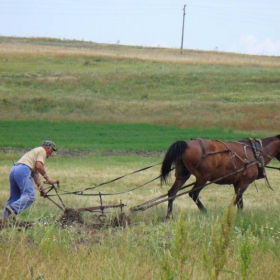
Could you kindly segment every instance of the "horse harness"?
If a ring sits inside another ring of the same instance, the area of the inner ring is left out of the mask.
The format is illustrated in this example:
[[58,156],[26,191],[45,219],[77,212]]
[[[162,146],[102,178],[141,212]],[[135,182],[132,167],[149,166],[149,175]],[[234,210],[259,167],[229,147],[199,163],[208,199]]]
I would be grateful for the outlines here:
[[255,160],[256,158],[258,162],[257,167],[258,165],[259,174],[258,178],[266,178],[265,165],[263,155],[263,148],[262,141],[259,139],[255,139],[249,138],[248,140],[250,141],[254,155],[255,155]]
[[[258,170],[258,179],[265,178],[266,178],[265,165],[263,155],[263,147],[262,142],[260,139],[256,139],[248,138],[249,141],[253,151],[254,156],[258,163],[257,162]],[[190,140],[197,140],[199,143],[201,147],[203,155],[202,156],[196,167],[197,168],[201,163],[208,155],[220,153],[225,152],[229,152],[232,154],[231,158],[232,164],[236,167],[232,159],[236,156],[243,161],[244,161],[241,157],[237,155],[237,153],[228,148],[228,147],[225,142],[219,140],[215,140],[222,143],[227,149],[222,151],[214,152],[210,153],[206,153],[205,145],[204,144],[203,139],[199,138],[193,138]],[[246,150],[244,146],[245,152],[247,155]],[[247,161],[246,164],[248,163]]]

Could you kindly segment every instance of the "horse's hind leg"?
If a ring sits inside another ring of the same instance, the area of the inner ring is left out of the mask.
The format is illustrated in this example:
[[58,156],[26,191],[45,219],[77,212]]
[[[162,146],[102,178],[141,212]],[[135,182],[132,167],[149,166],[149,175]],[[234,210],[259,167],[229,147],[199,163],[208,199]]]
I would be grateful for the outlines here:
[[[169,198],[175,196],[177,193],[190,176],[188,176],[188,178],[182,179],[176,179],[170,190],[168,192],[168,196]],[[169,218],[172,212],[173,208],[173,202],[175,198],[168,200],[168,205],[167,214],[166,218]]]
[[[188,179],[189,179],[191,174],[188,171],[183,165],[179,165],[181,166],[176,166],[175,173],[176,179],[170,190],[168,192],[168,196],[169,198],[175,196],[177,193]],[[166,218],[168,219],[170,216],[172,212],[173,208],[173,202],[175,198],[168,200],[168,205],[167,214]]]
[[197,181],[196,182],[193,188],[189,194],[189,195],[193,200],[201,211],[205,212],[207,211],[203,204],[202,203],[199,198],[199,194],[200,192],[204,187],[206,183],[207,182],[203,182]]

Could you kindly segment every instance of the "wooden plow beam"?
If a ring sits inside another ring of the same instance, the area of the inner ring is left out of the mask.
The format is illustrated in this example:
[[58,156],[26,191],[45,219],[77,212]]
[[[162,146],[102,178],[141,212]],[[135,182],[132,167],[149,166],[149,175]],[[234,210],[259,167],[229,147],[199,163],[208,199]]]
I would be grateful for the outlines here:
[[87,207],[75,209],[76,211],[81,212],[87,211],[90,212],[94,212],[101,211],[102,213],[102,215],[104,215],[104,211],[105,209],[114,208],[120,208],[121,210],[121,214],[123,211],[123,207],[126,206],[126,205],[121,202],[123,201],[120,201],[120,204],[107,205],[103,205],[102,195],[99,191],[100,205],[100,206]]
[[[99,192],[100,205],[98,206],[87,207],[75,209],[72,209],[78,212],[82,212],[86,211],[91,212],[97,212],[101,211],[102,213],[102,215],[104,215],[104,211],[105,209],[114,208],[120,208],[122,213],[123,211],[123,209],[126,205],[122,203],[122,201],[121,200],[119,204],[105,205],[103,205],[102,194]],[[62,210],[68,209],[70,209],[66,207],[57,191],[57,189],[53,184],[51,189],[54,189],[56,193],[56,194],[60,201],[62,205],[63,206],[61,206],[48,196],[45,197],[48,199],[59,208]]]
[[89,207],[75,209],[76,211],[81,212],[85,211],[92,212],[101,211],[103,216],[104,213],[104,210],[110,208],[120,208],[122,213],[123,211],[123,207],[126,206],[126,205],[120,202],[120,204],[112,205],[104,205]]

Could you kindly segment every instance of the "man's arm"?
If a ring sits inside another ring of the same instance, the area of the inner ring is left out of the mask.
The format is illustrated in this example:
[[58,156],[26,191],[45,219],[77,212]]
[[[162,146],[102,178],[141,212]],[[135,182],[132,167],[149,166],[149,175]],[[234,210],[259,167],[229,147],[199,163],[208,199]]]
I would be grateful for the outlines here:
[[46,193],[40,179],[40,173],[37,171],[36,171],[33,178],[36,185],[37,185],[38,189],[40,192],[41,196],[46,197],[47,194]]
[[[38,177],[40,172],[41,176],[42,175],[49,184],[53,184],[57,183],[57,180],[55,180],[48,176],[45,170],[44,165],[42,162],[38,161],[36,163],[36,169],[38,172]],[[34,175],[34,179],[35,181],[35,177]],[[40,177],[39,180],[40,182]]]

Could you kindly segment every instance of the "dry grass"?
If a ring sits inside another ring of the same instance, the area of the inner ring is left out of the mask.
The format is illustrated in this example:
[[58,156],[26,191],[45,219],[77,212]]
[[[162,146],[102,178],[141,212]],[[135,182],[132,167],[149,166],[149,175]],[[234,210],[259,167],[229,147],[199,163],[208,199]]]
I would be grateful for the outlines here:
[[[15,103],[21,104],[21,97],[15,101],[13,106],[6,106],[0,115],[2,120],[16,120],[23,119],[30,120],[39,119],[51,121],[61,121],[63,115],[63,121],[72,121],[100,123],[148,123],[162,125],[175,125],[181,127],[197,127],[202,128],[217,127],[221,127],[238,131],[254,131],[270,133],[278,133],[280,120],[279,115],[275,113],[279,105],[273,101],[262,103],[245,103],[237,105],[230,103],[216,102],[207,101],[193,102],[188,100],[182,101],[119,101],[115,102],[94,98],[87,98],[85,102],[68,96],[67,101],[63,98],[56,98],[57,109],[53,113],[48,111],[42,113],[40,110],[15,110]],[[84,105],[76,106],[73,110],[71,104],[84,103]],[[49,102],[45,101],[46,105]]]
[[[2,269],[1,270],[2,279],[14,279],[19,276],[25,279],[38,279],[42,275],[47,279],[153,279],[159,279],[160,275],[167,278],[161,259],[172,254],[178,255],[181,250],[179,239],[174,240],[175,228],[180,229],[181,222],[187,225],[181,235],[188,248],[182,248],[182,252],[189,252],[178,259],[170,259],[170,264],[180,268],[180,273],[188,279],[210,279],[213,272],[212,260],[213,254],[213,240],[212,234],[219,225],[223,214],[233,197],[233,188],[226,186],[209,186],[202,191],[201,198],[208,210],[208,215],[203,216],[188,196],[179,197],[174,203],[174,220],[165,223],[166,204],[135,214],[129,214],[128,208],[167,192],[170,186],[160,187],[159,181],[136,191],[118,196],[104,197],[104,204],[119,203],[120,198],[126,205],[125,210],[133,223],[126,229],[110,228],[96,231],[82,226],[69,226],[63,229],[54,227],[50,222],[60,216],[61,211],[46,199],[38,198],[35,204],[23,213],[21,219],[36,220],[40,217],[41,222],[37,222],[37,226],[26,231],[13,228],[1,231],[0,240]],[[247,221],[252,230],[260,231],[259,235],[248,233],[253,246],[252,260],[247,274],[255,279],[262,279],[268,275],[270,279],[276,280],[279,275],[279,260],[272,249],[280,237],[277,228],[270,229],[273,223],[269,217],[279,205],[279,188],[277,184],[279,175],[277,171],[268,171],[269,182],[276,188],[274,193],[266,187],[263,180],[257,181],[258,191],[251,185],[244,197],[245,212],[236,218],[237,222],[230,239],[227,262],[218,279],[241,279],[241,265],[240,248],[247,225],[243,220]],[[159,157],[142,158],[136,156],[134,161],[123,156],[118,157],[91,156],[79,157],[59,156],[48,161],[47,170],[50,175],[61,180],[61,188],[72,191],[87,188],[159,161]],[[114,192],[125,191],[158,175],[159,169],[155,168],[126,178],[113,184],[95,190],[94,192]],[[0,182],[1,206],[8,195],[8,181],[7,177],[10,167],[10,154],[0,154]],[[63,201],[71,208],[99,205],[99,199],[91,197],[64,196]],[[87,224],[93,223],[93,213],[84,213],[83,218]],[[107,214],[107,218],[113,218],[119,210]],[[255,217],[264,216],[268,218],[260,221]],[[173,271],[171,275],[177,275],[179,271]],[[177,221],[181,213],[182,220]]]
[[114,45],[89,43],[77,42],[81,46],[77,47],[67,46],[68,41],[61,41],[64,43],[59,46],[54,46],[48,45],[47,39],[42,46],[42,44],[37,44],[36,39],[32,40],[27,43],[21,43],[20,39],[15,43],[2,43],[0,46],[0,54],[11,56],[23,56],[27,55],[36,56],[36,55],[43,56],[55,55],[60,57],[67,56],[85,56],[83,57],[99,56],[148,60],[163,62],[179,62],[189,64],[200,65],[247,66],[257,66],[280,67],[280,58],[276,57],[246,55],[231,53],[227,53],[208,51],[184,50],[183,56],[180,49],[155,48],[131,46]]

